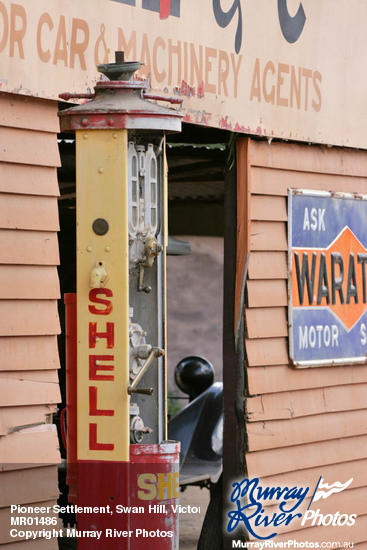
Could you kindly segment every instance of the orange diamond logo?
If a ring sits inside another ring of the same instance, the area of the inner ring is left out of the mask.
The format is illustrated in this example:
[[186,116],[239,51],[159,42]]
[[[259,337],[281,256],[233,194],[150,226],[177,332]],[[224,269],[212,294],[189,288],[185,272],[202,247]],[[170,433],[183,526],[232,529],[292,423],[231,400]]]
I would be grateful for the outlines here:
[[294,307],[328,307],[340,320],[349,331],[367,309],[367,278],[366,273],[367,251],[347,225],[327,249],[293,249],[292,290],[292,302]]

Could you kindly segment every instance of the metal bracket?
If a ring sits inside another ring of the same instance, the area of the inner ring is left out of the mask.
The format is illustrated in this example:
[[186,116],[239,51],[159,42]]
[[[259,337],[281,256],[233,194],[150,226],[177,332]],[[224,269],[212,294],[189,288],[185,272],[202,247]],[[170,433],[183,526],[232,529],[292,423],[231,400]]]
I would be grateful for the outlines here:
[[131,396],[132,393],[138,393],[134,391],[139,382],[150,366],[155,358],[157,357],[164,356],[164,350],[157,347],[153,347],[150,352],[148,357],[138,374],[132,383],[128,388],[128,392]]
[[155,236],[145,241],[145,258],[144,262],[140,264],[139,278],[138,283],[138,292],[144,291],[146,293],[150,293],[152,289],[149,285],[144,286],[143,282],[144,276],[144,272],[145,268],[152,268],[155,258],[163,251],[163,247],[157,240]]

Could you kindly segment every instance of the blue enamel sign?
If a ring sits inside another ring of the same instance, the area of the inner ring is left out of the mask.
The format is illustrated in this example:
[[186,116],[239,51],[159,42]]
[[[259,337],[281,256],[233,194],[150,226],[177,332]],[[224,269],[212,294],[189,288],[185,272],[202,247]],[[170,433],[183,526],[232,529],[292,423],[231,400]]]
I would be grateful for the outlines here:
[[318,366],[336,364],[367,362],[367,281],[366,277],[367,251],[367,197],[348,194],[290,190],[288,202],[289,281],[289,334],[290,356],[295,366]]

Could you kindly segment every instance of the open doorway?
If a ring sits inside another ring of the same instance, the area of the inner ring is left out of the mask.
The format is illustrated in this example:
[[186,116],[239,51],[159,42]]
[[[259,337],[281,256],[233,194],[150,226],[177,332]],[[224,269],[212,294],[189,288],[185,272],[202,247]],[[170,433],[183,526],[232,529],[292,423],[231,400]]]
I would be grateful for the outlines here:
[[[197,356],[206,358],[213,366],[215,383],[223,381],[222,349],[223,327],[224,210],[225,172],[228,133],[186,126],[182,134],[168,140],[169,186],[169,236],[188,243],[191,253],[177,256],[167,255],[167,329],[168,369],[168,412],[173,415],[182,410],[173,420],[173,429],[179,428],[179,415],[184,415],[188,402],[188,395],[179,390],[175,381],[175,367],[186,356]],[[181,485],[180,503],[184,506],[197,506],[199,514],[180,514],[180,549],[196,550],[200,537],[200,548],[209,548],[201,533],[211,494],[218,492],[208,476],[202,476],[204,468],[208,473],[211,467],[215,477],[216,457],[211,448],[210,425],[204,418],[206,436],[200,440],[201,420],[196,421],[199,416],[193,411],[195,421],[186,428],[195,432],[198,437],[193,437],[188,467],[191,473],[186,480],[188,484]],[[212,415],[208,408],[211,399],[203,397],[203,414],[206,407],[210,416],[219,415],[219,424],[222,417],[222,389],[216,395],[218,409]],[[211,460],[211,465],[205,464],[205,459]]]

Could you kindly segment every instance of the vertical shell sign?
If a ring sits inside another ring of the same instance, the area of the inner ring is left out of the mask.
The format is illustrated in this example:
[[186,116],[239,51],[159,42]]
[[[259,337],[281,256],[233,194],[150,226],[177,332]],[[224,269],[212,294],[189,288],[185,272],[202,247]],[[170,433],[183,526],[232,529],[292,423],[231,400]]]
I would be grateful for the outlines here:
[[367,283],[366,279],[367,249],[367,196],[299,190],[290,190],[288,204],[289,282],[289,341],[291,362],[298,367],[367,362]]

